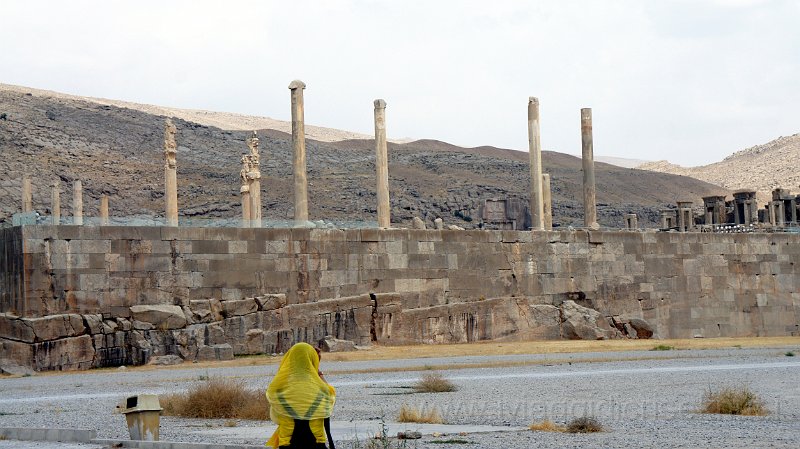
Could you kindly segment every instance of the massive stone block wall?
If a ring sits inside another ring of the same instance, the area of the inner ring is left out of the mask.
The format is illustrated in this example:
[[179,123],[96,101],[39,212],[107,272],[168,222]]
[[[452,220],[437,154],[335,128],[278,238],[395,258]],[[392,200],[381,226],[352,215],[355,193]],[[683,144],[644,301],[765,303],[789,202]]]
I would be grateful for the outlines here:
[[[663,338],[798,334],[800,311],[800,236],[787,234],[727,234],[569,231],[549,232],[408,230],[353,230],[30,226],[3,231],[0,319],[1,352],[42,369],[78,368],[143,362],[152,355],[175,353],[185,358],[213,358],[238,353],[279,352],[298,340],[312,341],[329,334],[363,343],[457,342],[496,339],[603,338],[650,335]],[[152,318],[154,306],[173,306],[160,312],[172,318]],[[51,327],[40,320],[58,323],[63,332],[35,331]]]

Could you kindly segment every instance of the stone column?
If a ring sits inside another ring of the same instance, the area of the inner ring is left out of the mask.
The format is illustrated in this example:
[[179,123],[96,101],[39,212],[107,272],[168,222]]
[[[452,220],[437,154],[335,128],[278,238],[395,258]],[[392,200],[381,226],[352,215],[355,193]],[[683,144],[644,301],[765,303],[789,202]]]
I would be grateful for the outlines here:
[[292,135],[293,151],[294,155],[293,160],[294,194],[295,198],[294,205],[294,220],[298,223],[303,223],[308,221],[308,206],[306,164],[304,129],[304,108],[303,91],[306,86],[302,81],[295,80],[290,83],[289,88],[291,92]]
[[552,223],[553,219],[552,212],[552,200],[550,174],[542,174],[542,182],[544,221],[544,229],[550,231],[552,230]]
[[164,140],[165,168],[165,193],[166,203],[165,220],[167,226],[178,226],[177,180],[176,169],[176,158],[177,146],[175,137],[177,130],[171,119],[167,118],[165,123]]
[[242,186],[240,191],[241,195],[242,209],[242,227],[251,227],[251,198],[248,186]]
[[262,214],[260,178],[261,178],[260,165],[259,142],[256,131],[253,131],[252,137],[247,142],[250,152],[249,156],[247,157],[248,167],[247,177],[249,190],[250,207],[249,214],[251,227],[262,227]]
[[530,171],[530,201],[531,223],[531,230],[544,230],[544,209],[541,156],[539,99],[535,97],[529,97],[528,110],[528,133],[529,149]]
[[60,224],[60,215],[61,211],[60,200],[60,181],[54,181],[52,185],[51,202],[51,206],[52,224],[56,225]]
[[374,115],[376,162],[377,194],[377,212],[378,226],[381,228],[390,228],[390,207],[388,177],[388,156],[386,130],[385,114],[386,102],[382,99],[376,99],[374,102]]
[[82,182],[79,180],[75,180],[73,186],[73,225],[83,225],[83,207],[82,186]]
[[251,205],[252,203],[250,193],[250,185],[248,177],[249,165],[249,160],[248,156],[242,156],[241,160],[242,162],[242,168],[240,172],[240,179],[241,183],[240,190],[242,209],[242,227],[250,227],[251,221]]
[[32,197],[32,186],[30,178],[26,173],[22,180],[22,185],[21,189],[22,195],[22,212],[24,213],[33,212]]
[[767,212],[769,224],[774,227],[777,223],[777,219],[775,211],[774,203],[775,202],[771,201],[767,204]]
[[582,153],[583,179],[584,201],[584,222],[586,227],[594,229],[598,229],[596,205],[596,192],[594,171],[593,150],[592,117],[592,112],[591,108],[581,108],[581,115]]
[[107,195],[101,195],[100,202],[100,225],[109,225],[109,201]]

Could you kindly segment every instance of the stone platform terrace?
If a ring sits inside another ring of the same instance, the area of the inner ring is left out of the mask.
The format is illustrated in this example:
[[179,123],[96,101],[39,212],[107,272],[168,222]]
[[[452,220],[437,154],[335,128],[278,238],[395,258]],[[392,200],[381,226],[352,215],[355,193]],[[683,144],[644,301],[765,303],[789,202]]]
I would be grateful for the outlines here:
[[351,230],[78,226],[36,226],[0,229],[0,358],[11,358],[36,369],[74,369],[144,362],[154,355],[177,354],[184,358],[226,358],[236,354],[280,352],[296,341],[313,341],[329,334],[361,344],[576,338],[664,338],[797,335],[800,321],[800,235],[568,231]]

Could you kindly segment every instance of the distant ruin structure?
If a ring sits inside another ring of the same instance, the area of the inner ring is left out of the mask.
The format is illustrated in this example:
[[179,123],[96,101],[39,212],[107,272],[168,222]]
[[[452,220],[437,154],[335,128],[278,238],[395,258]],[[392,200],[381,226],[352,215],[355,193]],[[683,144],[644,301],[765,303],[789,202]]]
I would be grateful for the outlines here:
[[529,97],[528,108],[528,134],[530,169],[530,200],[531,230],[545,230],[544,217],[544,199],[542,177],[541,146],[539,100],[535,97]]
[[770,219],[770,223],[774,226],[780,227],[789,226],[797,226],[798,222],[798,200],[797,196],[791,194],[787,189],[777,188],[772,191],[772,200],[768,205],[768,211]]
[[734,200],[732,204],[733,212],[733,223],[739,225],[750,226],[758,222],[758,208],[756,195],[756,191],[750,190],[740,190],[733,193]]
[[177,179],[176,166],[176,156],[177,152],[176,135],[177,131],[176,127],[171,119],[167,118],[165,122],[164,137],[165,173],[165,189],[166,209],[165,218],[167,226],[178,226],[178,221]]
[[376,162],[377,194],[377,209],[378,227],[383,228],[389,228],[391,224],[390,221],[390,206],[388,176],[388,157],[386,127],[386,119],[385,115],[386,103],[383,99],[376,99],[374,102],[374,115]]
[[504,199],[485,199],[479,210],[482,222],[482,226],[486,229],[505,230],[527,230],[531,228],[530,213],[528,209],[529,203],[525,201],[515,198],[508,198]]
[[677,227],[677,211],[674,209],[663,209],[660,211],[661,227],[662,230],[667,230]]
[[678,217],[678,221],[677,225],[680,232],[691,232],[694,228],[694,224],[693,201],[678,201],[677,204],[678,208],[677,211]]
[[634,230],[638,229],[638,216],[634,213],[628,213],[630,214],[625,214],[624,219],[625,219],[626,229],[630,230]]
[[594,229],[599,229],[599,225],[597,221],[596,194],[594,167],[593,150],[592,108],[581,108],[581,115],[582,158],[583,178],[584,208],[584,223],[587,228]]
[[718,225],[727,223],[727,217],[725,197],[726,196],[715,195],[702,198],[704,203],[704,221],[706,225]]
[[291,92],[292,139],[293,149],[293,167],[294,189],[294,219],[297,224],[305,224],[308,220],[308,204],[307,181],[306,155],[304,121],[304,102],[303,91],[306,86],[302,81],[295,80],[290,83],[289,88]]

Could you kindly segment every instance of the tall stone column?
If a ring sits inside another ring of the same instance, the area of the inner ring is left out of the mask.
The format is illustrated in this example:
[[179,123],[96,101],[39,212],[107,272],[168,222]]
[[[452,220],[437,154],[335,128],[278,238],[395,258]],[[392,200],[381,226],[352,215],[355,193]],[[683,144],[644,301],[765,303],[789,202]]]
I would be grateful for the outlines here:
[[22,202],[22,213],[33,212],[32,197],[32,186],[30,178],[27,174],[23,176],[21,188]]
[[381,228],[390,228],[390,207],[388,177],[388,157],[385,114],[386,102],[382,99],[376,99],[374,102],[374,116],[376,159],[377,195],[377,210],[378,226]]
[[306,163],[304,128],[304,106],[303,91],[306,86],[302,81],[295,80],[290,83],[289,88],[291,92],[292,135],[293,149],[293,164],[294,194],[295,198],[294,205],[294,220],[299,223],[308,221],[308,205]]
[[79,180],[75,180],[73,184],[73,225],[83,225],[83,207],[82,186],[82,182]]
[[584,221],[587,228],[598,229],[596,203],[596,192],[594,171],[593,148],[592,117],[592,112],[591,108],[581,108],[581,115],[582,153],[583,179],[584,201]]
[[242,209],[242,227],[250,227],[251,223],[251,208],[250,185],[247,174],[249,170],[249,156],[242,156],[241,160],[242,162],[242,168],[240,172],[240,179],[241,183],[240,190]]
[[528,110],[528,134],[529,148],[530,170],[530,182],[531,186],[530,197],[531,226],[532,230],[544,230],[544,208],[542,176],[539,112],[539,102],[537,97],[529,97]]
[[176,169],[176,158],[177,146],[175,137],[177,130],[171,119],[167,118],[165,123],[164,140],[165,168],[165,193],[166,205],[165,218],[167,226],[178,226],[177,180]]
[[52,224],[56,225],[60,224],[61,207],[60,202],[60,181],[57,180],[52,183],[51,206]]
[[109,225],[109,200],[107,195],[101,195],[100,202],[100,225]]
[[262,227],[262,217],[261,192],[260,181],[261,177],[260,166],[259,141],[256,131],[253,131],[252,137],[247,140],[250,153],[247,157],[248,170],[247,175],[250,204],[250,227]]
[[549,174],[542,174],[542,191],[544,218],[543,222],[545,230],[551,231],[553,218],[552,213],[552,204],[551,183]]

